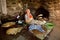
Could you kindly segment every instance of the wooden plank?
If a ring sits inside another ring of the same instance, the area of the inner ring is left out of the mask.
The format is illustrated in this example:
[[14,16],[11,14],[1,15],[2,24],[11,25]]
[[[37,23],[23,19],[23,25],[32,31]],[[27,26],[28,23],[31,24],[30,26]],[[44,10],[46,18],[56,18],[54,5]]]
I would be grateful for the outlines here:
[[6,0],[0,0],[1,6],[1,10],[4,15],[7,15],[7,9],[6,4]]
[[1,0],[0,1],[0,13],[1,11]]

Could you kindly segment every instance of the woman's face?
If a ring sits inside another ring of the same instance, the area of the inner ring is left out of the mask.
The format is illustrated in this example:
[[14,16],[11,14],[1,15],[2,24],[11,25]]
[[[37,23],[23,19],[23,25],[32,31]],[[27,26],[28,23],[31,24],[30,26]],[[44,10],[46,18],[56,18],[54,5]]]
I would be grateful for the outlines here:
[[30,10],[28,9],[27,8],[25,12],[27,13],[30,13]]

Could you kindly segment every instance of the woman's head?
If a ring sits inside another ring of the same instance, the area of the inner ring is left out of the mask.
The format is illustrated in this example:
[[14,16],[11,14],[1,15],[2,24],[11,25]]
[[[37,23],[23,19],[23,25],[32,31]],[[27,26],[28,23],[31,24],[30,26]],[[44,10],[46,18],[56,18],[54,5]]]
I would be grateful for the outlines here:
[[30,9],[26,9],[25,13],[26,11],[26,13],[30,13]]

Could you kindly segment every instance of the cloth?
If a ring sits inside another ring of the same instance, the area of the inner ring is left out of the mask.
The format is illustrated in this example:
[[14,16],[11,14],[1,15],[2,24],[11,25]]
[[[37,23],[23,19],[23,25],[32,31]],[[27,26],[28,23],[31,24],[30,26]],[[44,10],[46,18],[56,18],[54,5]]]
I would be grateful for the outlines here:
[[41,25],[35,25],[33,24],[29,26],[29,31],[32,30],[36,29],[37,30],[41,32],[46,32],[42,29]]
[[33,20],[28,24],[32,24],[43,25],[47,22],[46,21],[34,20]]

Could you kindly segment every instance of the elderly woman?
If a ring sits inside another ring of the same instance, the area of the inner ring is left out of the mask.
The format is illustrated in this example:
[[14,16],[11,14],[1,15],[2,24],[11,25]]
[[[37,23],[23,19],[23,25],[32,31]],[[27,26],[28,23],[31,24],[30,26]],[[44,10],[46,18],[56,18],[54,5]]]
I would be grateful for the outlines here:
[[34,19],[30,11],[30,9],[26,9],[25,14],[26,12],[25,17],[25,22],[29,24],[37,24],[42,25],[46,23],[46,21],[42,20],[43,21],[38,20],[34,20]]
[[33,19],[34,21],[34,19],[31,13],[30,14],[30,9],[26,9],[25,14],[26,12],[25,17],[25,22],[28,23],[32,22]]

